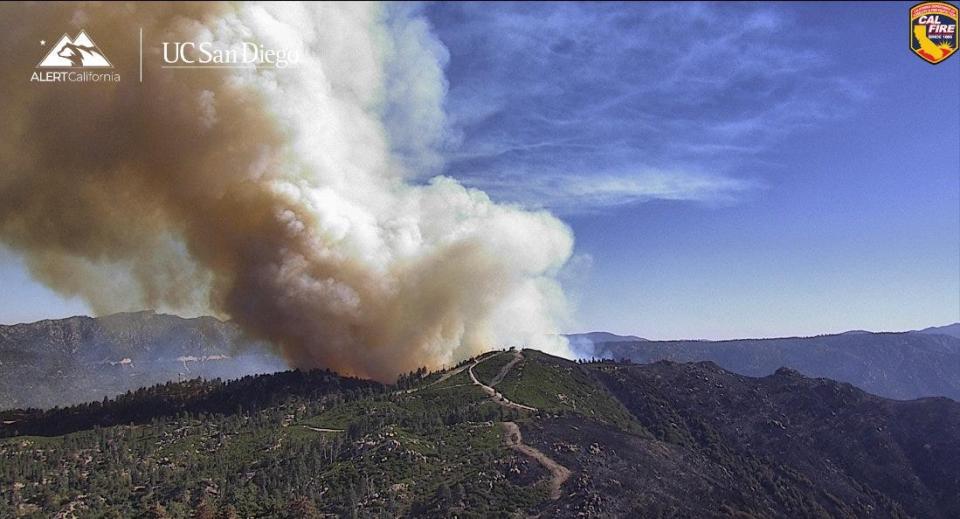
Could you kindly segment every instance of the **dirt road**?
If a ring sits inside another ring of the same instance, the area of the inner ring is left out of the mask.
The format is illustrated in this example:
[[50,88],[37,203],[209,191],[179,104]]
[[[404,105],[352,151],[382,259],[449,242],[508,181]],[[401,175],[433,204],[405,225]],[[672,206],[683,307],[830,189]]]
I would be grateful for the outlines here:
[[511,448],[537,461],[551,473],[550,485],[550,498],[554,500],[559,499],[561,495],[561,488],[563,484],[571,475],[571,471],[537,449],[533,447],[523,443],[521,430],[515,422],[501,422],[505,432],[505,443]]
[[410,394],[433,386],[441,383],[467,369],[471,365],[466,365],[453,369],[444,373],[436,380],[428,384],[418,387],[405,390],[397,391],[396,394]]
[[508,364],[504,365],[500,371],[491,381],[489,385],[492,387],[494,387],[501,382],[512,368],[518,363],[523,360],[523,354],[519,351],[514,351],[514,357]]
[[344,430],[340,429],[318,428],[304,425],[305,428],[316,432],[334,433],[338,433],[343,432],[343,431]]
[[[560,498],[562,485],[571,476],[571,471],[534,447],[523,443],[522,434],[519,427],[514,421],[501,422],[505,432],[505,444],[512,449],[536,461],[551,473],[549,485],[551,499],[555,500]],[[520,351],[516,351],[512,360],[502,368],[500,372],[496,375],[489,386],[482,383],[475,376],[473,369],[477,364],[498,354],[492,355],[476,360],[470,367],[468,372],[473,383],[478,386],[495,402],[504,407],[519,409],[537,412],[536,408],[511,401],[498,392],[492,387],[500,382],[517,363],[523,361],[523,356]]]
[[[471,364],[468,372],[473,383],[481,388],[489,397],[502,406],[510,408],[535,412],[539,409],[529,406],[513,402],[508,399],[494,389],[493,387],[486,385],[479,381],[474,373],[473,368],[482,361],[493,357],[493,355],[480,359]],[[516,359],[504,367],[508,369],[517,362]],[[501,379],[506,375],[501,369],[502,377],[501,374],[496,375]],[[522,358],[520,352],[516,352]]]

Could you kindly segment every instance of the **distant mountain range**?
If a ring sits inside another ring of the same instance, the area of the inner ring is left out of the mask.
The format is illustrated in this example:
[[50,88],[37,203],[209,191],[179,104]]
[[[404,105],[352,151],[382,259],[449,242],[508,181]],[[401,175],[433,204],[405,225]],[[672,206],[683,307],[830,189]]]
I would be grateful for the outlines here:
[[608,332],[589,332],[585,333],[568,335],[567,337],[572,340],[586,340],[592,343],[621,342],[630,341],[647,341],[647,339],[631,335],[619,335]]
[[955,337],[960,338],[960,323],[955,323],[947,325],[938,327],[931,327],[923,329],[918,331],[920,333],[947,335]]
[[647,340],[643,338],[631,335],[619,335],[607,332],[598,331],[592,332],[565,335],[569,342],[571,348],[577,358],[589,358],[594,355],[597,347],[602,344],[614,342],[643,342]]
[[116,314],[100,318],[76,317],[0,327],[0,409],[61,406],[95,400],[158,383],[198,377],[231,379],[254,373],[273,372],[287,368],[264,344],[246,338],[235,325],[209,317],[188,319],[150,312]]
[[853,384],[873,394],[898,399],[909,399],[930,396],[944,396],[960,401],[960,323],[904,333],[876,333],[857,330],[840,334],[808,337],[714,341],[696,340],[671,341],[613,340],[594,341],[592,351],[577,350],[582,357],[625,359],[640,363],[668,360],[683,362],[696,361],[712,361],[726,369],[749,376],[767,376],[782,367],[792,368],[808,376],[829,378]]
[[[186,318],[149,312],[120,313],[100,318],[76,317],[0,327],[0,409],[62,406],[95,400],[158,383],[198,377],[232,379],[251,374],[276,372],[287,368],[267,344],[246,338],[236,325],[210,317]],[[712,361],[729,370],[751,376],[767,376],[781,367],[793,368],[809,376],[826,377],[850,383],[877,395],[901,399],[943,395],[960,401],[960,323],[905,333],[877,333],[858,331],[820,337],[721,341],[652,341],[636,336],[598,331],[567,336],[578,358],[614,358],[646,363],[661,360],[690,361]]]

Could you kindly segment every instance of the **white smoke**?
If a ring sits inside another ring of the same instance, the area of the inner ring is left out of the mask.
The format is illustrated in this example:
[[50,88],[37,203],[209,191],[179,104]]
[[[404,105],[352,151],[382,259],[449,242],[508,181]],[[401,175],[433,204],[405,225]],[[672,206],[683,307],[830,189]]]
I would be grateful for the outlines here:
[[[557,328],[566,315],[564,296],[555,277],[572,252],[572,232],[552,215],[495,203],[484,193],[442,176],[421,180],[439,170],[445,135],[446,51],[415,9],[366,4],[235,4],[202,7],[182,4],[0,7],[2,29],[27,18],[36,31],[56,32],[70,20],[86,20],[89,32],[120,68],[137,63],[135,41],[115,27],[145,27],[149,37],[213,41],[220,48],[234,48],[249,40],[298,53],[300,63],[284,69],[150,70],[143,87],[127,77],[112,91],[95,84],[72,90],[73,101],[100,109],[67,111],[50,84],[39,90],[6,67],[3,80],[18,90],[0,101],[0,122],[28,137],[40,128],[61,132],[111,122],[113,135],[90,134],[95,143],[69,140],[20,146],[8,136],[0,146],[0,202],[35,196],[23,209],[0,209],[0,239],[24,254],[36,276],[57,290],[86,297],[100,312],[119,311],[138,305],[192,310],[199,307],[233,319],[250,332],[273,342],[294,367],[329,367],[349,373],[386,379],[424,364],[436,368],[502,345],[524,345],[563,355],[570,353]],[[62,216],[57,197],[95,192],[100,194],[70,204],[71,214]],[[159,43],[146,48],[147,63],[159,63]],[[58,165],[52,153],[69,157],[68,166]],[[27,46],[7,35],[8,49]],[[69,121],[50,120],[53,112]],[[71,229],[79,217],[85,227]]]

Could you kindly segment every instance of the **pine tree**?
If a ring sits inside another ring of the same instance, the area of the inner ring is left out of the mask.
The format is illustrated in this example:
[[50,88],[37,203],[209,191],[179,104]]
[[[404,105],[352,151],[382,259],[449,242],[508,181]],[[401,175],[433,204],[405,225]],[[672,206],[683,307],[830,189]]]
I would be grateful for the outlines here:
[[148,519],[165,519],[170,518],[166,510],[159,502],[154,502],[148,509],[144,517]]
[[213,509],[206,499],[203,499],[198,505],[194,511],[192,515],[193,519],[215,519],[215,514]]
[[239,519],[239,515],[233,504],[228,504],[221,509],[217,519]]
[[288,508],[287,518],[292,519],[316,519],[320,517],[319,513],[316,508],[312,500],[305,497],[300,497],[293,501]]

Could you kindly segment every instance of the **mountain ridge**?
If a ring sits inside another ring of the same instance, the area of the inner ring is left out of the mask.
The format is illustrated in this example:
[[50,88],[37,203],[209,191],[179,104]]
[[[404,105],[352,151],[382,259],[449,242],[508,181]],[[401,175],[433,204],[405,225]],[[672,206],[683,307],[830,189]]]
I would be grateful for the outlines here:
[[960,338],[960,322],[957,322],[942,326],[936,326],[925,328],[920,330],[916,330],[917,333],[938,334],[947,335]]
[[[16,494],[0,492],[0,514],[51,515],[67,510],[89,515],[189,517],[199,508],[219,510],[220,515],[286,517],[335,515],[428,517],[537,515],[547,517],[855,517],[948,519],[960,513],[960,404],[942,397],[900,402],[871,395],[849,384],[805,376],[787,367],[760,378],[737,375],[710,362],[633,364],[610,361],[576,362],[532,350],[487,353],[446,372],[417,371],[401,378],[395,386],[349,382],[332,374],[277,373],[221,385],[198,382],[173,383],[106,402],[65,409],[3,415],[5,436],[18,428],[43,437],[17,435],[0,441],[0,488],[18,487]],[[255,405],[230,408],[243,394],[263,395]],[[81,426],[62,437],[65,415]],[[146,414],[128,424],[123,408]],[[43,482],[61,481],[53,490]]]
[[25,407],[49,407],[100,399],[157,383],[199,376],[210,378],[237,378],[245,375],[283,370],[285,366],[266,344],[246,337],[235,325],[209,316],[186,318],[149,311],[115,314],[97,318],[84,316],[0,326],[0,408]]
[[668,341],[610,342],[599,345],[591,354],[603,358],[628,359],[634,362],[648,363],[660,360],[687,361],[712,361],[724,368],[748,376],[763,376],[785,366],[815,377],[824,377],[853,384],[871,393],[891,398],[908,399],[929,396],[944,396],[960,401],[960,339],[947,335],[913,332],[870,333],[822,335],[810,337],[732,340],[728,341]]
[[[247,338],[233,323],[208,316],[186,318],[147,310],[97,317],[77,316],[0,326],[0,409],[20,407],[53,407],[97,400],[154,384],[197,377],[231,379],[253,374],[281,371],[286,366],[267,344]],[[743,374],[758,376],[771,373],[784,365],[814,376],[824,376],[849,382],[876,394],[897,398],[943,395],[960,400],[960,377],[949,369],[955,365],[960,373],[960,348],[953,343],[960,340],[946,333],[960,328],[960,323],[904,333],[900,350],[890,347],[889,333],[862,332],[805,337],[724,341],[652,341],[631,335],[619,335],[600,331],[567,335],[574,353],[578,358],[628,358],[639,363],[664,359],[718,361],[721,366]],[[846,349],[834,347],[834,355],[814,354],[824,348],[823,342],[838,341],[869,341],[873,349],[862,344]],[[791,343],[793,352],[786,351],[783,343]]]

